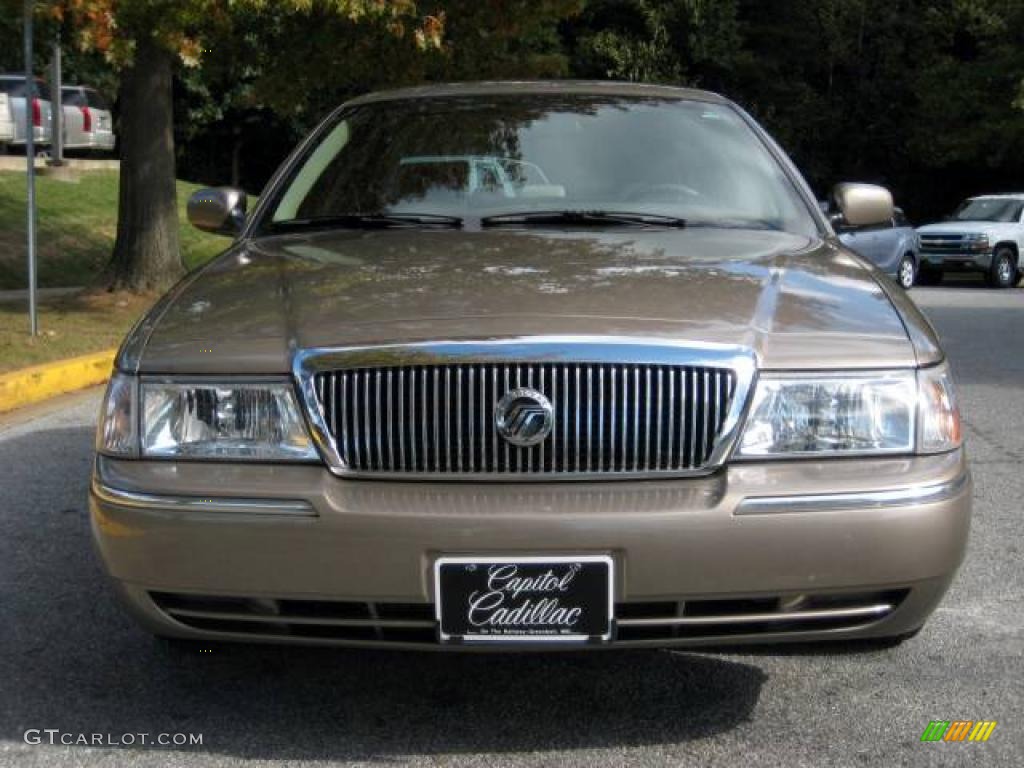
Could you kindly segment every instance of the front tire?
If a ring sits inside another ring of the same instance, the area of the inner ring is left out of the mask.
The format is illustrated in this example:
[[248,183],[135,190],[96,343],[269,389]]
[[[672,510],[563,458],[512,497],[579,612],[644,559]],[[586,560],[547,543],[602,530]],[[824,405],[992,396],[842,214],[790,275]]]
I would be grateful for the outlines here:
[[898,266],[896,275],[898,284],[905,290],[912,288],[915,283],[917,276],[917,266],[913,255],[908,253],[903,256]]
[[988,275],[988,282],[991,287],[999,289],[1011,288],[1016,284],[1017,272],[1016,255],[1010,247],[1006,246],[996,247]]

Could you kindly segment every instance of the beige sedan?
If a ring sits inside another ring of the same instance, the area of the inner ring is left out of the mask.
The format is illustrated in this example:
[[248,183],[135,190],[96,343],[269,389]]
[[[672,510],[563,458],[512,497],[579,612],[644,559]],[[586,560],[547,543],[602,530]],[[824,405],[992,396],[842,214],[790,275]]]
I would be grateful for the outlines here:
[[[128,607],[152,632],[168,637],[433,649],[520,650],[843,640],[899,641],[917,631],[940,601],[964,556],[971,511],[971,489],[951,371],[932,329],[902,290],[840,243],[793,164],[745,111],[715,94],[674,88],[606,83],[486,83],[412,89],[365,96],[340,107],[292,154],[249,214],[237,189],[203,189],[189,203],[193,224],[234,238],[228,250],[170,291],[124,340],[101,414],[91,495],[92,526],[101,558]],[[892,219],[892,197],[878,186],[842,185],[833,193],[844,223],[857,227]],[[471,168],[503,168],[491,178]]]

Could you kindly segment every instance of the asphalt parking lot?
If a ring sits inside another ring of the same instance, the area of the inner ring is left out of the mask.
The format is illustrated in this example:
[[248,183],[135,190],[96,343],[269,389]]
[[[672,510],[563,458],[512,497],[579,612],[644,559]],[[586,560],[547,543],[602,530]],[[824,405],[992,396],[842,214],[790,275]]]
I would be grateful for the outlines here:
[[[777,649],[723,654],[644,652],[525,656],[409,655],[279,647],[215,646],[207,654],[170,651],[137,628],[116,603],[91,549],[85,500],[99,391],[89,391],[0,421],[0,764],[126,766],[272,764],[313,765],[325,762],[496,765],[1004,765],[1024,765],[1024,570],[1021,566],[1024,488],[1024,289],[996,292],[966,281],[939,288],[917,288],[912,294],[938,328],[958,374],[976,486],[975,516],[968,558],[945,602],[919,636],[896,649],[867,651],[848,647]],[[202,733],[202,746],[57,746],[25,744],[28,729],[55,729],[68,734]],[[989,743],[919,743],[920,734],[932,719],[998,720]]]

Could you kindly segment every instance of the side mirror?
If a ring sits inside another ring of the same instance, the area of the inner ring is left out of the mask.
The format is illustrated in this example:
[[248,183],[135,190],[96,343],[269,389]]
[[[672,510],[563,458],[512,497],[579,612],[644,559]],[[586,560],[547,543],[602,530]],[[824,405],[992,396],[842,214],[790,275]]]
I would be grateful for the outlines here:
[[835,186],[832,193],[833,198],[845,224],[856,227],[880,224],[891,221],[894,214],[894,205],[891,193],[883,187],[869,184],[853,183],[842,183]]
[[203,231],[219,234],[234,236],[240,232],[245,221],[247,198],[245,193],[241,190],[229,187],[202,188],[191,195],[187,205],[187,218],[194,227]]

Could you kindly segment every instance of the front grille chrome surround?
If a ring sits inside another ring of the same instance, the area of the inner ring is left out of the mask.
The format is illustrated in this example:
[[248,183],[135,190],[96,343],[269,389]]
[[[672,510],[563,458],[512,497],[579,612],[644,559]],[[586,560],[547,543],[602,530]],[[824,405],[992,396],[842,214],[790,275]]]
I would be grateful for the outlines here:
[[[304,350],[296,355],[294,372],[315,439],[332,472],[341,475],[404,479],[534,481],[706,475],[722,464],[734,445],[756,372],[753,353],[737,346],[680,343],[629,337],[543,337],[437,342]],[[535,389],[550,399],[554,409],[554,428],[545,440],[531,447],[512,446],[495,432],[494,406],[507,391],[523,387]]]

